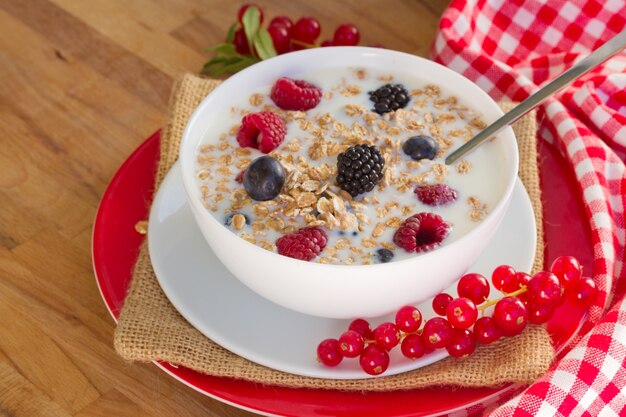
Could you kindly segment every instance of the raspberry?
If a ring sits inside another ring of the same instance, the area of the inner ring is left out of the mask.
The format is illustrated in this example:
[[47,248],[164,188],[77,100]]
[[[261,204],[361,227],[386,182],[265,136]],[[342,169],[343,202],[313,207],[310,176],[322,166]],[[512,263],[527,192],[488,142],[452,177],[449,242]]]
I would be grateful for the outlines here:
[[394,234],[394,242],[399,246],[410,252],[427,252],[434,249],[448,236],[450,229],[449,225],[437,214],[426,212],[421,212],[413,215],[405,220]]
[[425,204],[431,206],[439,206],[448,204],[455,201],[457,198],[457,191],[444,184],[436,184],[434,185],[417,186],[414,191],[420,201]]
[[237,141],[241,147],[250,147],[259,149],[262,153],[269,153],[280,145],[284,139],[286,134],[286,127],[282,119],[276,114],[272,112],[260,112],[248,114],[243,117],[237,136]]
[[317,106],[321,100],[322,92],[320,88],[305,81],[301,80],[294,80],[286,77],[282,77],[276,81],[271,91],[271,98],[278,107],[284,110],[306,111]]
[[327,243],[327,235],[321,228],[315,227],[311,227],[298,230],[290,234],[280,237],[276,242],[277,249],[279,254],[301,260],[309,261],[315,258],[325,247]]

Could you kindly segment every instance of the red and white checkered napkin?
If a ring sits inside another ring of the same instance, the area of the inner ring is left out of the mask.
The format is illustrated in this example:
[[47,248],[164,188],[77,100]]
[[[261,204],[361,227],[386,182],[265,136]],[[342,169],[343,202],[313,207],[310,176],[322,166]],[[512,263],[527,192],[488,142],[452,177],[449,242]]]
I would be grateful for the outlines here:
[[[601,293],[589,314],[579,336],[569,347],[569,352],[545,375],[528,388],[508,391],[507,395],[478,405],[462,413],[473,415],[485,413],[485,407],[491,409],[491,416],[524,416],[547,415],[570,416],[626,416],[626,271],[624,267],[626,187],[626,52],[622,52],[546,103],[541,107],[539,137],[557,145],[576,174],[592,232],[594,258],[593,275]],[[474,81],[497,101],[504,98],[520,101],[626,27],[626,0],[453,0],[442,18],[432,52],[434,59]],[[494,403],[505,403],[494,409]]]

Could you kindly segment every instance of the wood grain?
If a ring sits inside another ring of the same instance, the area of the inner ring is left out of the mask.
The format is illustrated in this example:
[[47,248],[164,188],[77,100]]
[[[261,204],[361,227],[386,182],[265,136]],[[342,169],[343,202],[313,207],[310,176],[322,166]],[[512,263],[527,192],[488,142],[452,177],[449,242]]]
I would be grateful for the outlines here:
[[[90,244],[92,223],[100,197],[116,169],[146,137],[161,126],[173,80],[184,72],[196,72],[209,57],[202,49],[222,41],[241,3],[227,0],[183,0],[155,2],[150,0],[0,0],[0,246],[0,416],[24,417],[39,416],[69,417],[128,416],[250,416],[254,414],[225,405],[191,390],[150,365],[130,365],[117,357],[112,347],[113,324],[100,297],[91,269]],[[389,48],[426,56],[439,19],[449,0],[316,0],[260,0],[266,15],[315,16],[322,22],[322,38],[331,37],[333,28],[347,20],[357,25],[362,31],[362,44],[380,43]]]

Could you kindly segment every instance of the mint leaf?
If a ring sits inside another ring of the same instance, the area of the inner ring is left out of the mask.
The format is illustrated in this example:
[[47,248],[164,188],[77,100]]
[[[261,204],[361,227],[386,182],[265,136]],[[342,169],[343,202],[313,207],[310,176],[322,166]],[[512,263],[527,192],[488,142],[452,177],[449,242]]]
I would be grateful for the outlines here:
[[236,26],[236,23],[233,23],[230,27],[228,31],[226,39],[226,43],[232,44],[233,43]]
[[260,26],[260,14],[258,8],[254,6],[249,6],[245,12],[242,18],[242,22],[245,34],[251,51],[253,50],[253,41],[256,34]]
[[264,28],[260,28],[257,32],[253,40],[254,46],[258,55],[262,60],[270,58],[277,55],[277,53],[274,47],[272,39],[268,31]]

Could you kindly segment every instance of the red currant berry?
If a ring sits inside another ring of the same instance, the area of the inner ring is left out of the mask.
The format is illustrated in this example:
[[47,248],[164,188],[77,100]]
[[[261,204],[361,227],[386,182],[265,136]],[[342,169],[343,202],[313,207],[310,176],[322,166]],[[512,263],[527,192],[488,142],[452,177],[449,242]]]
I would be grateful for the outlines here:
[[452,327],[446,319],[437,317],[428,320],[424,326],[422,335],[427,346],[429,345],[434,348],[442,348],[448,345],[450,342],[452,334]]
[[349,326],[349,330],[355,331],[361,335],[364,339],[368,340],[372,340],[374,337],[369,322],[363,319],[359,318],[352,321]]
[[492,317],[480,317],[476,322],[473,329],[476,340],[481,344],[486,345],[492,343],[496,341],[502,336],[502,332],[498,327],[495,321]]
[[401,344],[401,348],[402,354],[406,357],[410,359],[416,359],[422,357],[426,352],[425,344],[421,335],[415,334],[408,334],[403,340]]
[[325,41],[321,42],[320,47],[325,47],[334,46],[333,42],[330,40],[323,40]]
[[573,282],[568,290],[569,299],[576,305],[583,307],[589,307],[594,303],[598,292],[596,285],[592,278],[588,277],[584,277]]
[[312,17],[302,17],[297,21],[292,30],[292,37],[296,40],[305,43],[310,44],[314,44],[315,40],[320,36],[321,28],[318,20]]
[[395,321],[398,328],[400,330],[407,333],[411,333],[418,330],[422,322],[422,316],[420,312],[417,308],[413,306],[408,305],[399,309],[396,314]]
[[534,275],[531,279],[527,287],[530,298],[533,304],[540,305],[553,305],[557,303],[561,297],[562,291],[561,285],[555,274],[545,271],[541,271]]
[[504,297],[495,305],[493,317],[497,325],[502,331],[504,335],[511,336],[518,334],[525,328],[528,320],[528,312],[526,307],[518,297]]
[[252,4],[245,4],[241,6],[238,12],[238,20],[240,24],[244,24],[242,20],[244,15],[248,8],[253,6],[256,7],[259,12],[259,19],[260,23],[262,23],[264,18],[263,13],[261,7],[254,3],[250,3]]
[[354,46],[359,44],[360,38],[360,34],[356,26],[349,24],[343,24],[338,26],[334,33],[333,44],[339,46]]
[[517,281],[520,286],[523,285],[527,287],[531,279],[531,276],[528,274],[524,272],[517,272],[516,275]]
[[363,337],[357,332],[352,330],[348,330],[341,335],[339,339],[339,349],[341,353],[344,357],[351,358],[356,357],[360,355],[364,348],[365,344]]
[[239,29],[235,31],[233,41],[234,47],[235,45],[236,52],[242,55],[250,55],[250,50],[248,42],[245,33],[243,29]]
[[367,373],[371,375],[379,375],[387,370],[389,363],[389,356],[386,350],[376,344],[369,344],[360,356],[359,362],[362,369]]
[[507,265],[501,265],[494,270],[492,274],[492,281],[495,288],[500,291],[504,293],[508,293],[516,291],[519,287],[516,276],[516,271],[511,267]]
[[475,351],[476,345],[476,340],[474,334],[470,330],[464,329],[453,329],[453,331],[450,343],[446,347],[446,349],[451,356],[457,358],[467,356],[471,354]]
[[550,271],[555,274],[563,286],[567,288],[572,283],[576,281],[582,277],[582,268],[578,260],[572,256],[560,256],[555,259],[551,265]]
[[539,324],[546,323],[552,316],[554,312],[554,305],[538,305],[531,302],[528,307],[528,322],[535,324]]
[[461,329],[468,329],[474,324],[478,316],[478,311],[473,301],[465,297],[461,297],[451,301],[447,308],[447,317],[449,322],[453,327]]
[[272,19],[269,24],[268,28],[274,26],[281,26],[285,28],[290,32],[293,26],[293,24],[292,20],[288,17],[283,15],[279,16],[277,16]]
[[447,308],[450,303],[453,299],[453,297],[446,293],[440,293],[433,298],[432,305],[433,309],[435,313],[441,316],[445,316],[447,313]]
[[381,324],[374,329],[374,339],[379,346],[388,350],[392,349],[394,347],[399,343],[400,339],[400,335],[399,331],[397,327],[394,323],[386,322]]
[[291,36],[290,35],[288,29],[282,26],[271,26],[267,29],[272,39],[273,44],[275,49],[278,54],[289,52]]
[[482,275],[475,273],[470,273],[462,276],[457,285],[457,291],[460,297],[465,297],[470,299],[477,305],[481,304],[489,297],[490,288],[488,280]]
[[317,350],[317,355],[318,361],[327,366],[332,367],[338,365],[342,361],[343,357],[339,349],[339,343],[337,339],[325,339],[318,345]]

